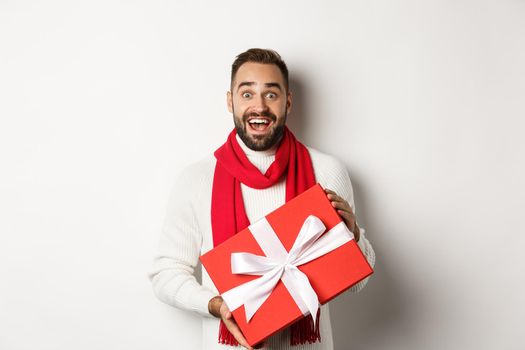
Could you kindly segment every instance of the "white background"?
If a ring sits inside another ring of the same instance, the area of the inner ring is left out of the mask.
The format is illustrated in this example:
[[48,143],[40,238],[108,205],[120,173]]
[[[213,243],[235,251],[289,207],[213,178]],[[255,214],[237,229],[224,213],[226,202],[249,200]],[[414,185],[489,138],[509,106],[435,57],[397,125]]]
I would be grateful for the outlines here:
[[524,349],[523,325],[525,308],[524,254],[525,164],[523,133],[525,129],[525,0],[427,1],[207,1],[0,1],[0,350],[193,349],[200,345],[200,319],[161,303],[153,294],[147,275],[156,249],[169,191],[180,168],[218,148],[234,125],[224,103],[234,56],[251,47],[275,48],[290,67],[295,103],[289,124],[303,142],[335,156],[346,164],[354,184],[358,217],[377,253],[376,274],[360,295],[343,295],[332,304],[336,349]]

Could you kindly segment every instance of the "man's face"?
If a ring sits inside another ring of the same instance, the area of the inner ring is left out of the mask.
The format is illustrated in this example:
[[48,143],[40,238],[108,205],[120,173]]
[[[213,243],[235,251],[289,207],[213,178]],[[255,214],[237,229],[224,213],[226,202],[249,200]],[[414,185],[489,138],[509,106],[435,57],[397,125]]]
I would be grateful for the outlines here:
[[233,115],[236,130],[242,141],[251,149],[258,151],[269,149],[277,142],[283,133],[287,115],[291,107],[291,94],[286,91],[284,79],[280,70],[277,65],[246,62],[238,69],[232,84],[232,91],[227,92],[228,109]]

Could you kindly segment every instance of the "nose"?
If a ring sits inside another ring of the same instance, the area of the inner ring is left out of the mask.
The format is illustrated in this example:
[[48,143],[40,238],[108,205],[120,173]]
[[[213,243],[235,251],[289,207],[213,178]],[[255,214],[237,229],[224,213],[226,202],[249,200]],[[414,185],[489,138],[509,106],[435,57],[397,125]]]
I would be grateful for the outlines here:
[[266,102],[263,96],[259,96],[254,102],[254,109],[253,107],[254,112],[261,113],[269,110]]

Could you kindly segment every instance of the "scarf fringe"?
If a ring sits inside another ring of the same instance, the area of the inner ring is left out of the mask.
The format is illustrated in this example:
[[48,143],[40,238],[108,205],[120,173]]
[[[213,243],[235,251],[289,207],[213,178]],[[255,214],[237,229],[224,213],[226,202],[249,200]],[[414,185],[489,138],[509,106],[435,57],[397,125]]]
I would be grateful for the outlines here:
[[220,322],[219,335],[218,342],[225,345],[238,346],[239,344],[235,338],[228,329],[222,320]]
[[[320,309],[319,309],[316,316],[316,325],[314,326],[312,318],[308,316],[294,323],[290,328],[290,343],[292,346],[303,345],[309,342],[309,344],[321,341],[319,324],[320,326]],[[220,323],[219,336],[218,342],[225,345],[238,346],[239,344],[233,335],[229,331],[221,319]]]
[[290,342],[292,346],[298,345],[302,345],[307,343],[311,344],[321,340],[319,327],[320,323],[320,309],[319,309],[316,316],[316,323],[314,327],[314,325],[312,317],[308,316],[300,320],[292,325],[291,328]]

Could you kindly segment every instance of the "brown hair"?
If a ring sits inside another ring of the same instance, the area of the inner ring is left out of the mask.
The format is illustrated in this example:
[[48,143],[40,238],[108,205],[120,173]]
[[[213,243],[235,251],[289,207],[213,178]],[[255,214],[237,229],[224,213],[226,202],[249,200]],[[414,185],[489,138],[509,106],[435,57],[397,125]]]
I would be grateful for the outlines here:
[[252,62],[266,64],[273,64],[277,65],[281,72],[284,78],[285,86],[286,91],[288,91],[288,70],[286,65],[279,54],[276,51],[269,49],[252,48],[238,55],[232,65],[231,74],[231,90],[233,87],[233,82],[236,74],[241,65],[248,62]]

